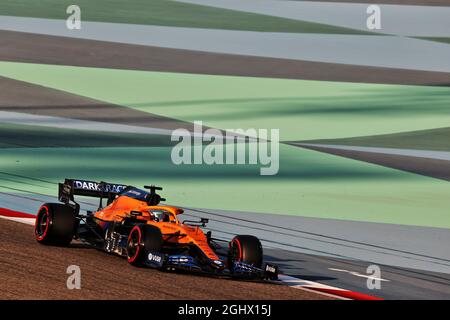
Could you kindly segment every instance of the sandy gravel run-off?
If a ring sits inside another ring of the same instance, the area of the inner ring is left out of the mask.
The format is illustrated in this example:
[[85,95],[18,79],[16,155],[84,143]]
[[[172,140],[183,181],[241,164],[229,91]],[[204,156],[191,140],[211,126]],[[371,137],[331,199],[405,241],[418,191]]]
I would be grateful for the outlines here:
[[[157,270],[143,269],[134,268],[127,264],[126,260],[80,245],[73,244],[71,248],[49,247],[38,244],[34,239],[33,227],[8,220],[0,219],[0,279],[1,286],[0,299],[161,299],[302,299],[329,299],[329,297],[318,294],[281,285],[232,280],[162,272]],[[69,265],[78,265],[81,269],[81,290],[69,290],[66,286],[67,277],[66,270]]]

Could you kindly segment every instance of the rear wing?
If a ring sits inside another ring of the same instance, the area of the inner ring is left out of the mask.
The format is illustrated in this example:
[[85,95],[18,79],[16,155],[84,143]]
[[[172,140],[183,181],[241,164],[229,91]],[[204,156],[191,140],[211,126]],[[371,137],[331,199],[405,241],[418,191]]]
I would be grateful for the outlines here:
[[97,182],[85,180],[75,179],[65,179],[64,183],[59,183],[58,192],[58,197],[59,201],[67,204],[71,201],[76,203],[74,199],[74,195],[86,196],[91,197],[96,197],[101,199],[106,198],[110,201],[112,199],[121,192],[128,186],[126,185],[109,183],[105,182]]

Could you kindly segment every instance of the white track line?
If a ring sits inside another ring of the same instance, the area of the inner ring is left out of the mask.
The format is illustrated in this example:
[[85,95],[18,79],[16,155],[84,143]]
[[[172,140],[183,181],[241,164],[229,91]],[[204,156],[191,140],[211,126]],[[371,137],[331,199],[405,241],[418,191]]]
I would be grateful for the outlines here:
[[279,274],[279,280],[283,282],[283,284],[295,289],[299,289],[304,290],[310,292],[319,293],[323,295],[344,300],[350,300],[350,299],[336,295],[323,292],[318,292],[317,289],[327,289],[339,291],[346,291],[346,290],[339,288],[326,285],[311,281],[301,279],[286,275],[282,274]]
[[25,224],[29,225],[33,225],[33,227],[35,223],[35,219],[33,218],[22,218],[14,217],[4,216],[0,215],[0,218],[7,219],[5,220],[10,220]]

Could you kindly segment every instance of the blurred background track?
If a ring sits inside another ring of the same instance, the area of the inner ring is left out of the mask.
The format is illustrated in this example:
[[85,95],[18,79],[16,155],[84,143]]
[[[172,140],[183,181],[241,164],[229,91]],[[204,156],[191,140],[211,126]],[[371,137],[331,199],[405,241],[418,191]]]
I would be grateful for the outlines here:
[[[450,46],[443,20],[435,18],[437,24],[415,25],[405,34],[400,25],[384,24],[387,35],[340,23],[315,10],[313,21],[261,14],[172,1],[140,0],[105,5],[104,1],[81,0],[83,29],[69,31],[65,27],[67,1],[5,0],[0,5],[0,24],[0,207],[34,213],[42,202],[56,200],[57,184],[65,178],[81,178],[139,185],[151,183],[161,184],[170,203],[187,207],[186,217],[210,217],[210,230],[226,239],[237,233],[252,233],[260,236],[266,248],[266,258],[281,265],[286,274],[387,298],[425,298],[450,299],[450,257],[445,244],[450,242],[450,221],[448,217],[448,160],[410,155],[449,152]],[[230,128],[280,128],[280,173],[272,177],[259,177],[259,166],[174,166],[169,159],[173,144],[170,140],[171,130],[179,128],[191,129],[194,120],[202,120],[206,126],[223,130]],[[382,290],[374,293],[366,288],[366,278],[354,274],[365,274],[367,266],[374,263],[382,267]],[[54,252],[65,263],[65,257],[97,259],[97,253],[79,247],[69,251],[56,247]],[[20,240],[36,249],[28,235],[20,231],[17,240],[5,233],[10,250],[1,259],[15,259],[13,252],[21,248]],[[358,7],[329,2],[324,4],[302,3],[311,10],[325,6],[350,12]],[[113,287],[114,281],[91,277],[88,296],[102,294],[96,283],[104,281]],[[408,155],[365,152],[354,148],[409,150]],[[10,289],[18,283],[10,283],[8,297],[29,297],[25,289]],[[278,292],[270,286],[268,297],[295,298],[290,291]],[[428,7],[426,20],[439,10],[438,18],[450,8]],[[35,270],[20,257],[14,264],[31,273]],[[253,292],[257,299],[259,287],[253,290],[253,284],[239,284],[240,290]],[[180,297],[170,293],[171,288],[159,290],[161,298]],[[95,208],[93,201],[82,199],[82,210]],[[265,1],[270,4],[297,5],[292,1]],[[25,271],[9,270],[7,274],[19,278]],[[427,4],[422,1],[398,1],[394,4]],[[208,298],[210,291],[202,291],[192,297]],[[106,268],[118,265],[106,255]],[[178,276],[182,281],[195,282],[197,278]],[[166,281],[163,275],[150,271],[153,277]],[[213,289],[222,286],[222,280],[214,280]],[[233,298],[235,293],[228,290],[223,298]],[[446,6],[445,0],[427,2]],[[365,23],[366,13],[363,9],[360,22]],[[408,8],[410,15],[422,8]],[[129,277],[141,278],[138,270]],[[15,232],[12,224],[3,230]],[[57,289],[55,294],[71,298]],[[229,6],[243,1],[227,1]],[[387,13],[400,9],[394,5]],[[117,261],[126,270],[126,262]]]
[[450,86],[450,73],[442,72],[411,70],[403,70],[387,68],[283,59],[214,53],[149,46],[143,46],[120,43],[61,37],[0,30],[0,60],[20,62],[107,68],[190,73],[245,76],[277,78],[356,82],[375,83],[431,85]]

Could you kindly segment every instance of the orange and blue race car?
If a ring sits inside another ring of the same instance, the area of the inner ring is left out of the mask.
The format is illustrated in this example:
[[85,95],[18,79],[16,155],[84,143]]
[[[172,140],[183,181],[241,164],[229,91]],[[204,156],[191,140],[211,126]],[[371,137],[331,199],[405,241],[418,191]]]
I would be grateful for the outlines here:
[[[155,268],[163,270],[181,270],[254,279],[265,279],[276,280],[278,276],[278,267],[267,263],[263,265],[263,249],[259,239],[250,235],[237,235],[230,241],[226,250],[218,243],[225,240],[213,238],[210,231],[205,233],[201,228],[206,226],[208,219],[201,218],[199,221],[179,220],[184,209],[159,203],[166,200],[155,191],[163,189],[155,186],[144,186],[145,190],[126,185],[73,179],[66,179],[64,183],[59,184],[59,203],[46,203],[41,206],[36,217],[35,228],[35,235],[38,242],[46,245],[69,246],[72,240],[76,239],[96,248],[127,258],[128,262],[134,266]],[[99,206],[96,212],[89,211],[81,215],[79,203],[74,199],[75,195],[99,198]],[[106,206],[102,205],[107,200]]]

